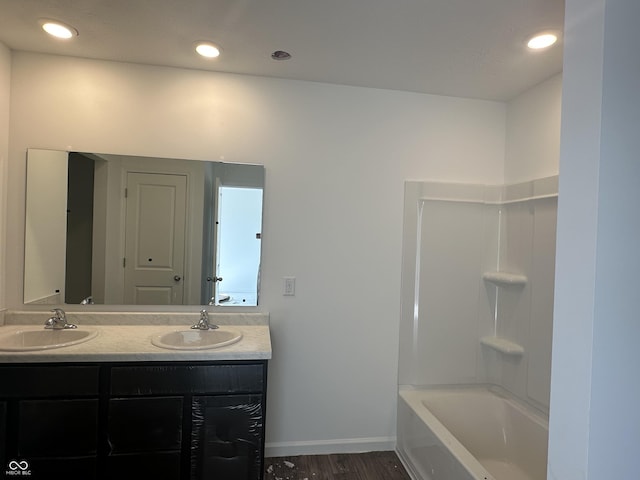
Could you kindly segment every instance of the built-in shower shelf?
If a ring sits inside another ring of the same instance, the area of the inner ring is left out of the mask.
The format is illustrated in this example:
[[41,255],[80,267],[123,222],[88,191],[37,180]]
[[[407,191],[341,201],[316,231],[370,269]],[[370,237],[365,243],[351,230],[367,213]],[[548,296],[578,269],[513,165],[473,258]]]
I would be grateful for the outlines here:
[[526,284],[528,279],[524,275],[505,272],[496,271],[494,272],[485,272],[483,275],[483,279],[496,285],[501,286],[521,286]]
[[492,336],[485,336],[480,339],[480,343],[501,353],[507,355],[521,357],[524,353],[524,348],[520,345],[514,342],[500,337]]

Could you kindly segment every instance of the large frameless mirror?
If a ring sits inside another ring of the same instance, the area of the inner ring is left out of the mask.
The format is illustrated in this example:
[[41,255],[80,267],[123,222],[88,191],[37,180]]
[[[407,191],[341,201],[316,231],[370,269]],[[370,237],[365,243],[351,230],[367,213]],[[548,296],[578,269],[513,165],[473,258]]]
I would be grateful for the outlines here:
[[258,302],[260,270],[264,166],[258,165],[34,149],[29,149],[27,155],[27,179],[25,236],[24,304],[77,304],[84,303],[134,305],[226,305],[255,306]]

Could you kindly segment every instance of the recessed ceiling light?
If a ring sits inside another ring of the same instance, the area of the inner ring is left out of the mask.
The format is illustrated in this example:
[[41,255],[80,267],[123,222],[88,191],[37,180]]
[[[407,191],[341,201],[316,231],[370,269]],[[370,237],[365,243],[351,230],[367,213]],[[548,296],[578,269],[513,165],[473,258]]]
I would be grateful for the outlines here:
[[44,20],[39,21],[44,31],[50,35],[62,39],[69,39],[73,37],[78,35],[78,31],[74,28],[63,23],[57,21],[44,19]]
[[280,50],[276,51],[275,51],[271,54],[271,58],[275,60],[288,60],[292,58],[291,54],[285,51]]
[[547,48],[551,46],[557,42],[558,38],[556,34],[548,32],[537,34],[530,38],[527,44],[528,48],[534,50],[539,50]]
[[196,52],[202,56],[208,58],[215,58],[220,55],[220,51],[219,47],[218,47],[213,44],[209,42],[199,42],[196,46]]

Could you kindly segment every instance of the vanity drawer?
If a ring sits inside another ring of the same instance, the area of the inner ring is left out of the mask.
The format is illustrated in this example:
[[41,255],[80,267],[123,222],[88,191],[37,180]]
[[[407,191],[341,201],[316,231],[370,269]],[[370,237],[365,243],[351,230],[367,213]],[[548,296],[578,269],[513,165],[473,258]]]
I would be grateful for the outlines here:
[[147,395],[192,394],[241,393],[261,392],[264,388],[265,374],[265,365],[261,363],[239,364],[200,365],[187,366],[181,365],[133,366],[114,367],[111,370],[111,395]]
[[94,396],[99,394],[99,366],[2,366],[0,370],[0,398],[30,398],[63,396],[67,397],[74,396]]

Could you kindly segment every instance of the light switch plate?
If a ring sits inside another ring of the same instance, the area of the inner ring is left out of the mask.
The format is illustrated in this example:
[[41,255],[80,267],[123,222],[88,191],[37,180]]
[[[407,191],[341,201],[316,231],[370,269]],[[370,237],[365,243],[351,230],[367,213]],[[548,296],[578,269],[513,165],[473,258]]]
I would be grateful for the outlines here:
[[295,294],[295,277],[284,277],[283,288],[283,295],[286,296],[294,296]]

